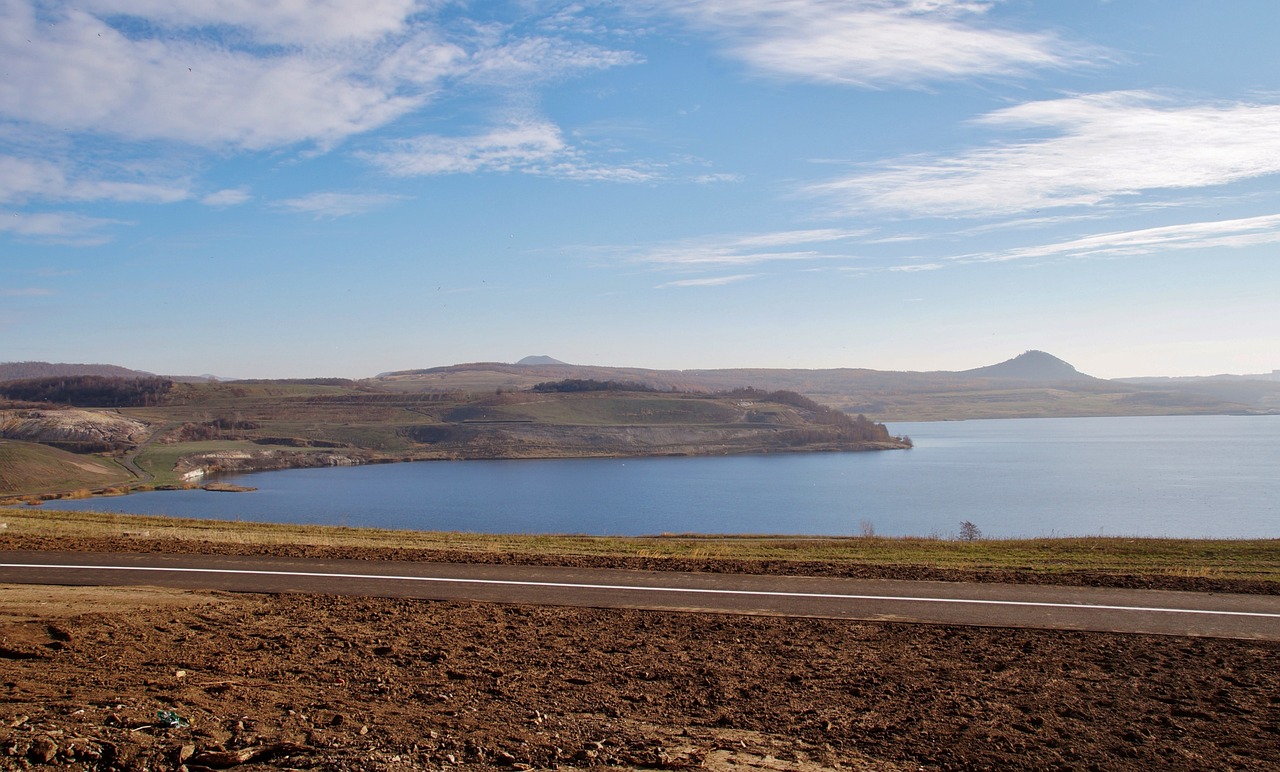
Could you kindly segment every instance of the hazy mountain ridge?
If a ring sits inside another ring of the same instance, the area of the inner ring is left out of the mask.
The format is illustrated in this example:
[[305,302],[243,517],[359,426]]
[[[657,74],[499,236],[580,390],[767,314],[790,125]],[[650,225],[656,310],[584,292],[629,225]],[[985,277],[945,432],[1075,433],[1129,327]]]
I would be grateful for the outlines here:
[[1046,352],[1032,350],[998,364],[961,371],[883,371],[860,368],[804,369],[749,368],[672,370],[561,364],[555,365],[476,363],[385,373],[369,381],[377,387],[398,391],[448,391],[521,390],[549,380],[586,379],[636,382],[655,389],[679,391],[720,391],[743,387],[794,391],[850,413],[863,413],[878,420],[954,420],[970,418],[1194,414],[1280,412],[1280,389],[1240,387],[1229,389],[1181,388],[1167,383],[1145,384],[1102,379],[1079,372],[1074,366]]
[[154,373],[107,364],[61,363],[54,363],[39,361],[28,361],[24,362],[0,362],[0,382],[46,378],[93,376],[113,378],[144,378],[163,377],[177,382],[194,383],[220,380],[218,376],[210,375],[187,376],[171,375],[158,376]]
[[38,361],[0,363],[0,381],[6,381],[53,377],[96,376],[122,378],[153,377],[153,373],[135,370],[115,365],[102,364],[53,363]]
[[[1033,350],[997,364],[961,371],[883,371],[860,368],[799,369],[745,368],[669,370],[567,364],[546,355],[525,357],[516,363],[482,362],[387,372],[359,382],[363,388],[400,393],[486,393],[526,390],[540,383],[570,379],[627,382],[662,391],[710,392],[747,388],[793,391],[849,413],[862,413],[878,420],[955,420],[971,418],[1250,413],[1280,413],[1280,381],[1252,380],[1246,376],[1214,376],[1198,378],[1133,378],[1105,380],[1079,372],[1074,366],[1046,352]],[[64,368],[109,368],[138,378],[143,373],[107,365],[49,365],[45,363],[12,363]],[[5,373],[14,371],[10,365],[0,365],[0,381],[6,380]]]

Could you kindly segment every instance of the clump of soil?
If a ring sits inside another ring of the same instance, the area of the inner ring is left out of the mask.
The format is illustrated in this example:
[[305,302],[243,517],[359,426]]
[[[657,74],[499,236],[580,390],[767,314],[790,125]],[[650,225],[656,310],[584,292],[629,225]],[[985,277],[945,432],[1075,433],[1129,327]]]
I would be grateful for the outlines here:
[[0,616],[0,769],[293,769],[577,768],[584,767],[817,769],[1274,769],[1280,761],[1280,645],[1262,642],[733,616],[315,596],[220,596],[210,605],[151,605],[124,611]]

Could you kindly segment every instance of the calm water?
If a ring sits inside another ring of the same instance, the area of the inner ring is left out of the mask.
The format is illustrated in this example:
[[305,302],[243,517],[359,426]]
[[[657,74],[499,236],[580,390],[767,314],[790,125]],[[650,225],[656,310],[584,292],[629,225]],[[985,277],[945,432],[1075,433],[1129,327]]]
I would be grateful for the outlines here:
[[1219,538],[1280,536],[1280,416],[1038,419],[891,424],[892,433],[911,435],[917,446],[911,451],[690,458],[435,462],[267,472],[226,479],[260,488],[254,493],[156,492],[115,499],[48,503],[46,507],[257,521],[485,532],[619,534],[691,533],[858,534],[867,522],[879,535],[953,535],[966,519],[991,536],[1128,535]]

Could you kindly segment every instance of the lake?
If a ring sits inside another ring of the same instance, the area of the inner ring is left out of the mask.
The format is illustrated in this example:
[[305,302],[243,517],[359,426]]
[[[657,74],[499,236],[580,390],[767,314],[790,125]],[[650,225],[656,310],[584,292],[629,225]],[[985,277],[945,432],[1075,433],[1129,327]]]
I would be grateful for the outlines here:
[[851,535],[870,529],[881,535],[954,536],[963,520],[976,524],[985,535],[998,537],[1086,535],[1225,538],[1280,537],[1280,416],[1180,416],[1154,417],[989,420],[890,424],[891,433],[911,435],[917,447],[907,451],[714,457],[434,462],[276,471],[221,478],[260,489],[250,493],[179,491],[136,494],[127,497],[45,503],[50,509],[81,509],[251,521],[501,533],[573,533],[603,535],[640,535],[661,533]]

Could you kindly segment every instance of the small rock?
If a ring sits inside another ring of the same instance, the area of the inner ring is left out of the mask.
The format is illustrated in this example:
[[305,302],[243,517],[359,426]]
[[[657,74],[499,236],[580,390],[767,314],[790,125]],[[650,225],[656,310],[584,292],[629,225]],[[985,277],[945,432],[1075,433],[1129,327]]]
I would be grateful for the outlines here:
[[196,748],[195,744],[184,744],[179,749],[177,753],[177,760],[180,765],[183,764],[195,754]]
[[58,754],[58,747],[54,741],[47,737],[37,737],[32,742],[31,747],[27,755],[33,762],[47,764],[53,762]]
[[346,719],[344,715],[340,713],[335,713],[329,721],[329,725],[333,727],[338,727],[344,724]]

